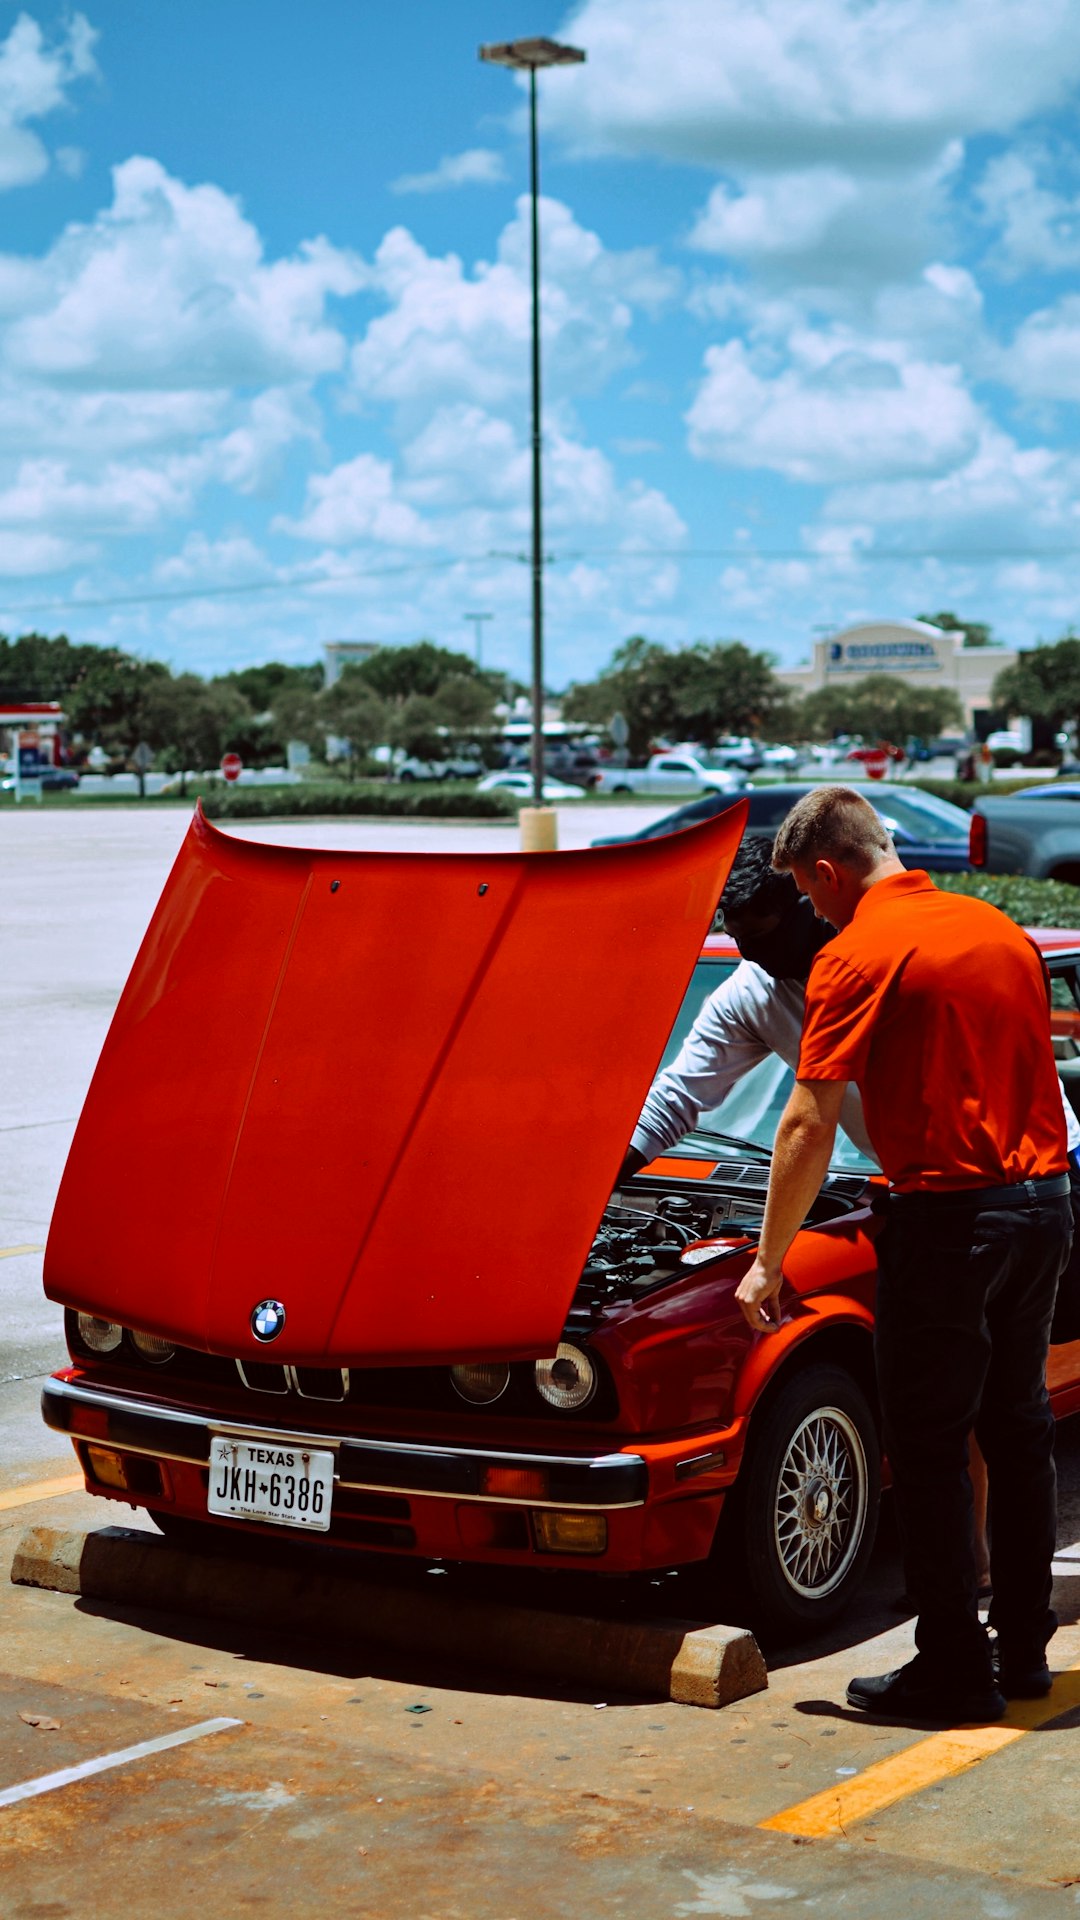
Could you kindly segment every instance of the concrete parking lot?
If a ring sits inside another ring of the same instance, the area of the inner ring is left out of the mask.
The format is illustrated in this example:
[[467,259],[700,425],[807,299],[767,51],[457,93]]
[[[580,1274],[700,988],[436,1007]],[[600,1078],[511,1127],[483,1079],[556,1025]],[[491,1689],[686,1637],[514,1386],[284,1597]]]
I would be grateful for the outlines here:
[[[425,1643],[390,1656],[357,1632],[334,1641],[269,1631],[260,1619],[258,1565],[251,1565],[250,1623],[238,1625],[9,1585],[8,1570],[24,1528],[150,1524],[82,1494],[71,1455],[37,1418],[40,1378],[63,1358],[60,1315],[40,1294],[41,1254],[66,1148],[114,1003],[188,818],[183,809],[114,811],[90,808],[0,815],[3,891],[0,1023],[5,1063],[0,1089],[0,1907],[5,1920],[44,1920],[75,1913],[177,1920],[197,1912],[495,1919],[553,1916],[804,1914],[1024,1917],[1080,1911],[1080,1846],[1074,1812],[1080,1763],[1080,1432],[1059,1433],[1062,1509],[1055,1603],[1063,1623],[1050,1657],[1058,1677],[1049,1701],[1014,1706],[1002,1726],[956,1733],[874,1725],[842,1705],[847,1677],[897,1664],[911,1653],[911,1621],[895,1605],[902,1583],[888,1508],[867,1590],[839,1629],[799,1648],[769,1648],[770,1688],[717,1713],[582,1685],[557,1687],[435,1657]],[[515,827],[336,822],[243,828],[261,840],[403,850],[515,849]],[[606,1588],[595,1604],[616,1619],[688,1614],[698,1596],[683,1576]],[[521,1586],[496,1589],[456,1569],[405,1569],[411,1586],[519,1603]],[[612,810],[578,802],[561,810],[560,845],[572,848],[611,828]],[[528,1598],[584,1610],[579,1583]],[[627,831],[668,808],[619,807]],[[33,1784],[60,1772],[67,1782],[39,1793]]]

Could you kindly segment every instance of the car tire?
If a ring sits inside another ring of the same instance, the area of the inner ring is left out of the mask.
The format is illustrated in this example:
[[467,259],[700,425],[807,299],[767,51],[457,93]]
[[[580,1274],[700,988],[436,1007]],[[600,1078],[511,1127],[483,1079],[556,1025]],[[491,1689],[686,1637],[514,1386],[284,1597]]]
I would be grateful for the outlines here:
[[632,792],[632,788],[624,784],[614,785],[610,791],[614,794],[627,794]]
[[880,1441],[871,1407],[855,1379],[841,1366],[822,1363],[805,1367],[786,1381],[756,1414],[736,1489],[725,1510],[716,1545],[723,1564],[733,1572],[752,1623],[774,1636],[799,1636],[832,1622],[849,1604],[863,1581],[875,1540],[880,1492]]

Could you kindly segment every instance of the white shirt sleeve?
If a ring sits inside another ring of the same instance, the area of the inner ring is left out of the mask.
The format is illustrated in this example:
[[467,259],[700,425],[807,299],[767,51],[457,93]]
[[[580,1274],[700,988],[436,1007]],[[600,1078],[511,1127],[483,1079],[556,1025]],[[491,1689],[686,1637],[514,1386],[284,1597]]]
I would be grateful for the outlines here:
[[[745,961],[707,998],[675,1060],[656,1077],[630,1143],[650,1160],[672,1146],[696,1125],[702,1113],[716,1108],[751,1068],[773,1054],[797,1071],[805,998],[802,981],[777,981],[751,962]],[[841,1112],[841,1125],[856,1147],[877,1162],[865,1128],[857,1088],[848,1087]]]

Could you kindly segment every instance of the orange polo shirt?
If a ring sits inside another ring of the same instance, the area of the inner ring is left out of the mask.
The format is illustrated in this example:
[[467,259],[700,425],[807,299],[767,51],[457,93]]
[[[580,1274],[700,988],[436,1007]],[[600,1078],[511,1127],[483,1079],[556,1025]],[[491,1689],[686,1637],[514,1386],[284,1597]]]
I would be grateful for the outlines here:
[[1049,1028],[1047,975],[1041,956],[1029,937],[989,903],[936,889],[925,872],[911,870],[877,882],[862,896],[851,923],[817,955],[809,978],[798,1073],[799,1080],[854,1081],[861,1091],[867,1128],[884,1171],[896,1191],[944,1191],[997,1185],[1064,1171],[1067,1167],[1065,1126]]

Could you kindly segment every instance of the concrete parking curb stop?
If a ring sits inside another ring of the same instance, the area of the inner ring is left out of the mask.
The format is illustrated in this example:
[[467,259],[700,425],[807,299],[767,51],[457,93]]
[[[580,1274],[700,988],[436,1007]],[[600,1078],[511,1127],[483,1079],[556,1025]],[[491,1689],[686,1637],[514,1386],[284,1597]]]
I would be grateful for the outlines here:
[[204,1554],[173,1546],[153,1534],[111,1527],[87,1534],[36,1526],[23,1532],[12,1564],[11,1581],[123,1606],[152,1608],[332,1639],[372,1642],[408,1654],[420,1653],[565,1682],[584,1683],[597,1691],[660,1696],[677,1703],[718,1708],[768,1687],[766,1666],[752,1634],[742,1628],[671,1621],[608,1621],[367,1581],[359,1570],[277,1564],[216,1551]]

